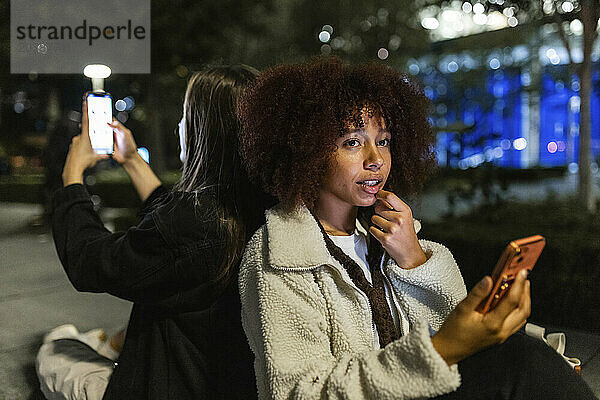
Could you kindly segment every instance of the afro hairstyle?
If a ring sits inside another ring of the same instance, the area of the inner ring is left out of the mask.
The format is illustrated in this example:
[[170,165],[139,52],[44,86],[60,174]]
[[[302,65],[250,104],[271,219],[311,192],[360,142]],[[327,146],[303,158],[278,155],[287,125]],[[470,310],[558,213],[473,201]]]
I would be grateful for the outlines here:
[[304,204],[311,209],[317,199],[320,185],[327,171],[336,147],[336,139],[346,133],[350,124],[360,125],[363,108],[377,109],[381,115],[391,136],[392,165],[386,188],[400,195],[409,195],[418,192],[436,164],[433,148],[434,135],[427,117],[429,102],[421,89],[392,68],[376,63],[367,63],[353,66],[344,64],[340,59],[333,57],[319,57],[300,64],[275,66],[263,71],[238,99],[238,116],[241,126],[239,149],[250,178],[266,192],[276,196],[285,206],[292,208]]

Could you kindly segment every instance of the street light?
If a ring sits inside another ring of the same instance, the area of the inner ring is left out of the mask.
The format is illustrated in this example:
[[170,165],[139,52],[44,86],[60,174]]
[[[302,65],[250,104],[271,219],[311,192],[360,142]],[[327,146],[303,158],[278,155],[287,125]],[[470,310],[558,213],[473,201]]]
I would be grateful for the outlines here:
[[103,91],[104,79],[111,75],[111,70],[108,66],[101,64],[90,64],[85,67],[83,72],[85,76],[91,79],[92,83],[92,91]]

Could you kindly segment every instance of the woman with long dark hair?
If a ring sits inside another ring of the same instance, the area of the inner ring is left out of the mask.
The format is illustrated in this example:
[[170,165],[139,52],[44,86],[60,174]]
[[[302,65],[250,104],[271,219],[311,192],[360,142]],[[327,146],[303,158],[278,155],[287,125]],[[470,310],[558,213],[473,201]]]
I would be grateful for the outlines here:
[[[141,223],[123,232],[111,233],[103,226],[82,183],[82,172],[103,158],[91,149],[84,103],[82,133],[73,140],[63,172],[63,188],[56,193],[54,201],[53,233],[58,255],[72,284],[79,291],[106,292],[134,303],[121,352],[115,363],[76,341],[67,342],[59,339],[80,338],[72,326],[51,332],[38,355],[38,373],[44,394],[55,399],[68,392],[71,398],[140,399],[246,399],[256,397],[250,352],[241,328],[239,296],[237,289],[237,269],[247,238],[262,222],[266,198],[248,182],[237,151],[238,122],[235,113],[237,99],[257,71],[247,66],[213,67],[191,77],[185,94],[184,113],[179,129],[183,167],[181,179],[171,191],[165,189],[149,167],[139,156],[131,132],[116,121],[112,124],[115,134],[115,151],[113,157],[124,166],[143,202]],[[64,361],[66,351],[78,356],[69,362]]]

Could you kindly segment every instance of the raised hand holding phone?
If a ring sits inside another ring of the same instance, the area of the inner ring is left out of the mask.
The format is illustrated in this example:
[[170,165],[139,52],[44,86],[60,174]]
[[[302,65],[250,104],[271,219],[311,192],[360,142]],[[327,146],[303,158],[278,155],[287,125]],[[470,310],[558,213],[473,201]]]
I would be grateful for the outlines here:
[[530,287],[526,271],[522,270],[516,277],[506,296],[501,300],[496,308],[484,314],[476,310],[482,301],[487,298],[492,288],[492,279],[488,276],[484,277],[455,308],[448,316],[436,334],[431,339],[434,347],[448,365],[452,365],[492,345],[504,342],[510,336],[520,329],[526,322],[531,312]]
[[114,133],[114,147],[113,158],[120,164],[124,165],[133,161],[138,158],[137,145],[134,139],[131,131],[114,118],[113,120],[109,125],[112,129]]
[[522,270],[531,271],[540,255],[545,245],[545,238],[539,235],[536,235],[511,241],[505,249],[497,263],[493,273],[492,278],[494,285],[490,294],[485,300],[481,302],[477,310],[482,313],[485,313],[492,309],[499,303],[509,290],[517,275]]
[[453,364],[491,345],[502,342],[524,325],[531,311],[530,294],[530,284],[527,278],[528,273],[534,266],[545,245],[545,239],[539,234],[510,242],[497,262],[492,277],[487,276],[474,287],[468,295],[450,314],[438,332],[432,338],[432,344],[449,364]]
[[375,213],[370,220],[376,225],[369,227],[370,233],[381,243],[383,247],[399,266],[406,269],[414,268],[424,263],[427,259],[425,254],[418,241],[414,226],[412,212],[409,206],[393,193],[385,190],[380,190],[376,195],[378,200],[375,206]]
[[100,93],[92,92],[87,94],[86,98],[87,110],[87,115],[89,123],[89,135],[93,149],[99,154],[113,154],[113,133],[112,128],[108,125],[113,122],[112,113],[112,100],[110,94],[104,92]]
[[83,184],[83,173],[86,169],[95,165],[98,161],[109,158],[109,154],[98,154],[92,147],[89,135],[89,123],[88,116],[87,103],[85,100],[83,103],[81,127],[81,133],[72,139],[63,170],[62,176],[63,180],[63,187],[72,184],[78,183]]
[[142,201],[145,201],[148,197],[161,183],[150,167],[137,152],[137,146],[132,133],[129,129],[116,120],[113,120],[109,125],[114,134],[114,148],[113,157],[117,162],[121,164],[130,177]]

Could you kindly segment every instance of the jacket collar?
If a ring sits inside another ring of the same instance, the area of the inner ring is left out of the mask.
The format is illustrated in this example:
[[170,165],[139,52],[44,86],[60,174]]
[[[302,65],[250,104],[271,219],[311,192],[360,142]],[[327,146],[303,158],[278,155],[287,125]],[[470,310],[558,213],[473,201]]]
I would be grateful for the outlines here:
[[[321,230],[315,218],[304,205],[292,211],[285,211],[280,204],[265,212],[270,264],[275,268],[284,269],[299,270],[315,268],[325,264],[338,264],[327,249]],[[356,228],[367,236],[367,231],[357,220]],[[414,219],[415,232],[419,232],[421,225],[419,221]]]
[[270,264],[275,268],[292,269],[311,269],[321,265],[330,263],[332,258],[327,249],[320,229],[315,218],[304,205],[292,211],[285,211],[280,204],[265,212]]
[[[311,269],[326,264],[336,264],[326,246],[322,232],[315,218],[304,205],[292,211],[286,211],[279,205],[266,211],[266,223],[269,251],[269,257],[270,265],[282,269]],[[356,229],[367,236],[367,231],[357,219]]]

